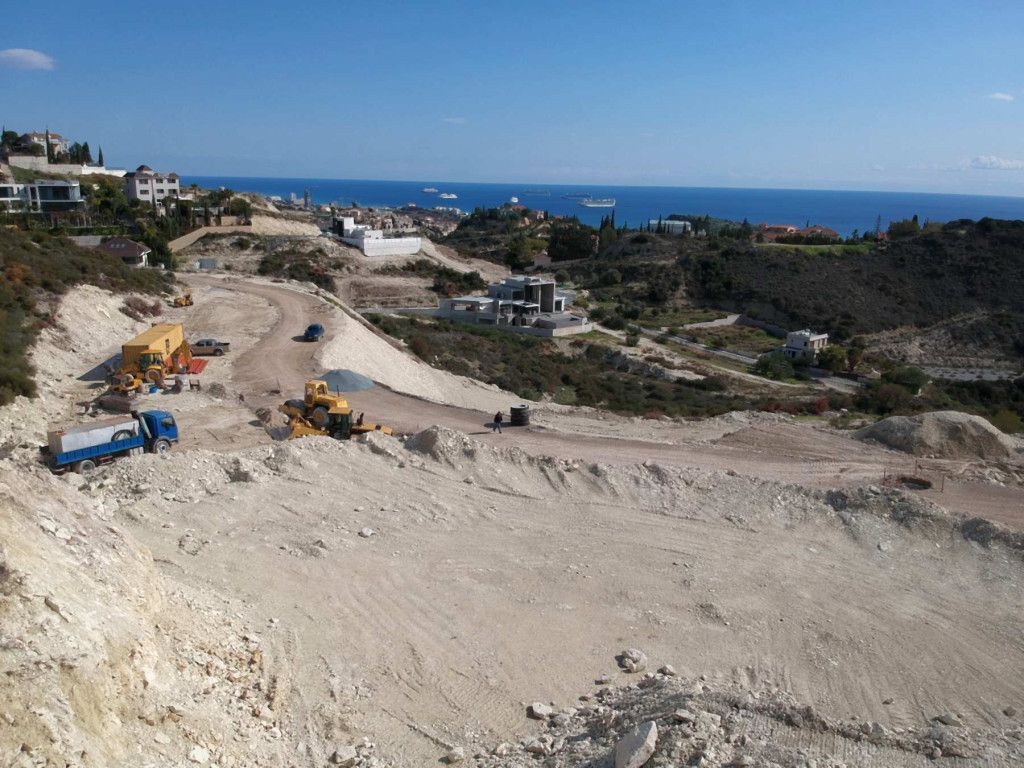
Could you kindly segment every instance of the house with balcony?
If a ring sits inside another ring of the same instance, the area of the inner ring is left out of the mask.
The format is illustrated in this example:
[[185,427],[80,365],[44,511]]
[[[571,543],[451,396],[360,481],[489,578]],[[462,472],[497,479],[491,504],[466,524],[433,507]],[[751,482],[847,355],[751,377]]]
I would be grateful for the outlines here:
[[27,183],[0,182],[0,209],[12,211],[45,212],[44,213],[79,211],[84,210],[86,203],[81,194],[81,190],[79,181],[48,179],[42,179]]
[[157,172],[145,165],[141,165],[134,171],[124,174],[125,193],[128,200],[138,200],[148,203],[161,203],[168,198],[181,198],[180,181],[178,174],[172,172],[165,174]]
[[488,287],[486,296],[465,296],[442,299],[437,310],[432,313],[435,317],[466,323],[497,326],[511,331],[540,336],[558,336],[589,332],[593,327],[587,316],[568,312],[573,300],[570,294],[559,292],[553,279],[525,276],[512,276]]
[[816,333],[808,329],[804,329],[787,333],[785,345],[779,350],[783,356],[790,360],[804,362],[811,364],[815,363],[821,350],[828,346],[828,333]]

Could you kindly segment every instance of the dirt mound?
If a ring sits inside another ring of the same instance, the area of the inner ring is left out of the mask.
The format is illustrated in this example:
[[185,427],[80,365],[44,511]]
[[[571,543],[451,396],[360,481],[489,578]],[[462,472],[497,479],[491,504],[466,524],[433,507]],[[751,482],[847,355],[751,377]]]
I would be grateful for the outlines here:
[[901,416],[890,417],[857,431],[854,436],[861,441],[875,441],[893,449],[920,456],[962,459],[1006,459],[1016,452],[1016,442],[1000,431],[984,418],[955,411],[937,411],[911,417]]

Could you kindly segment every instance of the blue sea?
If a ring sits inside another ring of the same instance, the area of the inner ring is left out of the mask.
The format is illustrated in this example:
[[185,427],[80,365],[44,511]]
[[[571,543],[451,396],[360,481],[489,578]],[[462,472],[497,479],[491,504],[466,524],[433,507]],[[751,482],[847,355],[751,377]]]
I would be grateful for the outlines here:
[[[577,215],[582,222],[595,225],[613,209],[584,208],[565,195],[589,195],[595,198],[616,198],[615,222],[636,227],[649,220],[676,214],[692,214],[757,223],[820,224],[848,235],[854,230],[873,230],[880,215],[883,228],[891,221],[918,215],[920,222],[989,217],[1008,219],[1024,219],[1024,197],[1008,197],[919,193],[767,189],[474,183],[427,181],[390,181],[198,176],[182,178],[182,186],[192,183],[208,188],[224,187],[288,199],[292,192],[301,198],[307,187],[315,203],[336,203],[347,206],[354,202],[363,207],[399,207],[411,203],[421,207],[452,206],[468,212],[477,207],[493,207],[516,197],[524,205],[556,215]],[[458,200],[439,199],[440,191],[458,194]],[[423,187],[436,187],[439,193],[424,193]]]

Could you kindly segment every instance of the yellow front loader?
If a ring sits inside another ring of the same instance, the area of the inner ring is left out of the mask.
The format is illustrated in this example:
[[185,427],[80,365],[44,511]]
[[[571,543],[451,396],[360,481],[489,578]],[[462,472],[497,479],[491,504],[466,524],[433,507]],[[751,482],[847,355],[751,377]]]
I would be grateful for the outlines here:
[[308,435],[319,435],[330,436],[336,439],[348,439],[354,434],[363,434],[376,431],[389,435],[393,434],[393,428],[373,423],[364,423],[361,413],[357,419],[353,420],[353,412],[346,399],[339,394],[332,394],[326,382],[321,380],[306,381],[303,399],[292,399],[279,406],[278,410],[289,417],[289,440]]

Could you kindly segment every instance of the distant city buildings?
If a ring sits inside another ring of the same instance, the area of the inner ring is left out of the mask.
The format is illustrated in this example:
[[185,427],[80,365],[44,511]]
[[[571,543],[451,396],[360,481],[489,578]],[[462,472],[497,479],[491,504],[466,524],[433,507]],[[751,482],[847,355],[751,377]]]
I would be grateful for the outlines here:
[[135,171],[125,174],[124,179],[126,197],[130,200],[138,200],[150,203],[160,203],[167,198],[177,198],[181,196],[179,176],[175,173],[161,174],[144,165],[140,165]]

